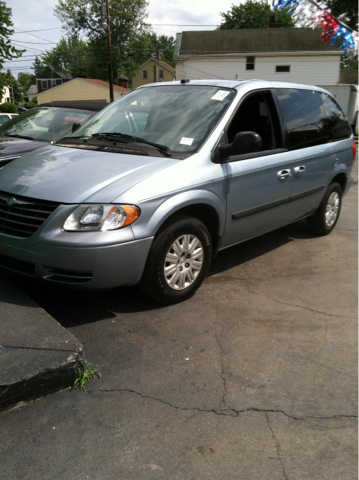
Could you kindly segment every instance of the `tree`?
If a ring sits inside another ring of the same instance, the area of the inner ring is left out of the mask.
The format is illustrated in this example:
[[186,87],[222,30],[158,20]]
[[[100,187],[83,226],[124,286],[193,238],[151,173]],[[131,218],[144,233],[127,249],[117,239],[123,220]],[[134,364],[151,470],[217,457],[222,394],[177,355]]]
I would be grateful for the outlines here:
[[356,0],[324,0],[325,6],[334,16],[354,30],[358,30],[358,4]]
[[[12,12],[11,8],[7,7],[5,2],[0,1],[0,69],[3,69],[3,60],[11,60],[20,57],[25,50],[20,50],[13,46],[12,47],[10,37],[14,31],[11,27],[13,26],[12,19],[11,21]],[[0,101],[2,98],[3,88],[6,84],[6,79],[4,74],[0,72]]]
[[173,60],[175,43],[175,38],[171,36],[161,35],[156,36],[156,33],[147,33],[143,36],[148,39],[147,40],[148,47],[147,56],[148,59],[148,54],[153,55],[158,51],[162,52],[161,53],[161,59],[172,65],[174,68],[175,64]]
[[4,76],[5,78],[5,84],[10,87],[11,96],[15,102],[21,102],[23,98],[22,95],[19,83],[18,82],[12,74],[11,70],[9,69],[8,68]]
[[13,34],[14,30],[11,28],[13,24],[11,20],[12,12],[11,8],[7,7],[5,2],[0,1],[0,66],[2,69],[2,63],[4,59],[9,60],[20,57],[25,50],[20,50],[15,47],[11,45],[11,41],[9,37]]
[[33,61],[34,74],[36,78],[41,72],[45,70],[46,66],[42,63],[41,59],[38,58],[38,56],[36,56],[34,62]]
[[35,84],[36,80],[35,75],[24,72],[19,72],[18,75],[17,79],[20,86],[20,89],[23,95],[26,95],[27,91],[29,90],[30,86]]
[[[91,50],[94,62],[89,67],[91,71],[95,70],[97,78],[108,78],[108,58],[106,18],[101,15],[103,0],[60,0],[55,9],[55,14],[69,34],[76,37],[82,32],[88,37],[88,46]],[[137,41],[140,36],[148,30],[148,25],[145,24],[147,0],[110,0],[110,22],[112,49],[112,64],[115,75],[119,72],[129,75],[129,66],[132,62],[127,53],[132,43]]]
[[223,17],[222,25],[225,25],[227,29],[238,29],[261,28],[268,28],[271,14],[275,14],[275,28],[284,27],[293,27],[296,25],[290,15],[288,15],[286,10],[281,10],[273,11],[265,0],[261,1],[247,0],[247,2],[238,6],[232,5],[231,9],[228,12],[219,14]]
[[61,38],[57,46],[50,50],[45,52],[41,57],[41,63],[56,71],[71,74],[73,78],[80,77],[87,77],[89,67],[92,62],[93,64],[93,53],[89,47],[88,43],[84,40],[80,39],[75,36],[67,38]]

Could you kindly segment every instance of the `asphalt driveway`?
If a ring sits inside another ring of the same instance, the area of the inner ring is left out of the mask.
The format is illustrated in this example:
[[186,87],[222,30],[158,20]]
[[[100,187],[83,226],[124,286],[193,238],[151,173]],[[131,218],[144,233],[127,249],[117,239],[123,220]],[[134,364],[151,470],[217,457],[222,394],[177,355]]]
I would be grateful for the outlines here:
[[118,289],[110,292],[91,294],[34,286],[24,287],[29,295],[77,338],[83,344],[87,360],[98,367],[103,377],[88,384],[87,393],[69,389],[0,415],[1,479],[116,480],[135,479],[148,480],[231,479],[250,480],[353,480],[357,477],[357,181],[345,199],[340,221],[332,234],[321,238],[309,235],[303,221],[221,252],[212,265],[211,273],[195,297],[179,305],[162,307],[146,299],[136,288]]

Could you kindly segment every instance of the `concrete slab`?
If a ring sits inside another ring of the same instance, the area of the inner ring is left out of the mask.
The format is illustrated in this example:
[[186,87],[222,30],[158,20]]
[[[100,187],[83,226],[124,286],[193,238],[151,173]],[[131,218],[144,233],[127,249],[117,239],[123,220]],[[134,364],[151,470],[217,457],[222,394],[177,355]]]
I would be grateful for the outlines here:
[[0,349],[0,411],[6,410],[20,404],[63,389],[73,386],[76,376],[76,365],[84,360],[84,354],[82,346],[69,331],[64,328],[26,295],[6,277],[0,275],[0,312],[1,326]]

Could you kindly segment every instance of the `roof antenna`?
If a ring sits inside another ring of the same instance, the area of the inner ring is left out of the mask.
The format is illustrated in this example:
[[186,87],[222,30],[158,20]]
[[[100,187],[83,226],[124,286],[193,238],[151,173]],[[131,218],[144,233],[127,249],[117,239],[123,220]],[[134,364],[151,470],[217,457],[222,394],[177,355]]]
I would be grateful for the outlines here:
[[182,79],[180,83],[183,84],[189,83],[190,81],[190,79]]

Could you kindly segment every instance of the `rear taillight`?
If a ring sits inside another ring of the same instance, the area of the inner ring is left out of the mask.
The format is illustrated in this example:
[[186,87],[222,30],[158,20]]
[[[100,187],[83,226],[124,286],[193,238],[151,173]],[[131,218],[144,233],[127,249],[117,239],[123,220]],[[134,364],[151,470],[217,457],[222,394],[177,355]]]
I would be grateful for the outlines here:
[[353,157],[353,161],[355,160],[356,152],[356,142],[354,141],[352,145]]

